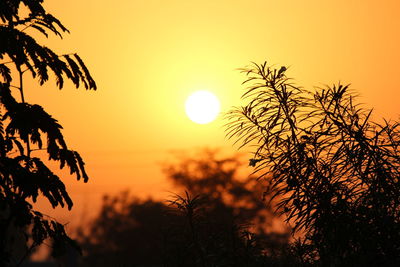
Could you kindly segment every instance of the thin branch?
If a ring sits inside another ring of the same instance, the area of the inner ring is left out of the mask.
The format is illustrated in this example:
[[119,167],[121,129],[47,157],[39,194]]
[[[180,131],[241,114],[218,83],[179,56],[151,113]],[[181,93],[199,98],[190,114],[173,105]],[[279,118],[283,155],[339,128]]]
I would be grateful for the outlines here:
[[[17,69],[19,74],[19,79],[20,85],[19,89],[21,96],[21,102],[24,103],[25,103],[24,93],[23,88],[23,73],[19,65],[17,65]],[[29,159],[31,151],[30,144],[29,136],[28,134],[28,139],[26,143],[27,152],[27,156]]]

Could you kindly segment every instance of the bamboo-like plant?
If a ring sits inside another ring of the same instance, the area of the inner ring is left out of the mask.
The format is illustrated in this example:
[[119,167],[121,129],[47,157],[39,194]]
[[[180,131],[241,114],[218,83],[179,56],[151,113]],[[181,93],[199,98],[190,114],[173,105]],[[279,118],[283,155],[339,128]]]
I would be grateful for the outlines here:
[[250,146],[254,148],[250,163],[260,175],[270,181],[270,189],[278,196],[283,197],[278,206],[287,216],[287,221],[293,223],[295,232],[301,230],[305,232],[304,245],[311,249],[302,255],[317,255],[308,260],[325,266],[362,265],[385,266],[399,263],[400,259],[400,185],[399,181],[400,173],[400,139],[399,122],[384,120],[382,124],[371,120],[372,110],[366,110],[356,102],[356,95],[346,86],[340,84],[311,91],[297,86],[286,75],[287,67],[276,69],[264,63],[241,70],[248,76],[243,84],[248,85],[242,98],[247,101],[243,107],[235,108],[225,115],[229,121],[226,126],[227,135],[243,146]]

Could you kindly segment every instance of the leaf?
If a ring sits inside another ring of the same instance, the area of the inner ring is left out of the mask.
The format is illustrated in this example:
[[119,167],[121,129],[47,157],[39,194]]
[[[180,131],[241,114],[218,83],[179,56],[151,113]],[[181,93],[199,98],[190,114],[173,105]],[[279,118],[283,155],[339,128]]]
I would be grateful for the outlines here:
[[17,146],[20,152],[20,155],[24,155],[24,147],[22,145],[17,139],[14,138],[12,139],[13,141]]
[[7,84],[11,82],[12,78],[11,77],[11,72],[9,68],[3,64],[0,64],[0,74],[3,78],[4,82],[5,83]]

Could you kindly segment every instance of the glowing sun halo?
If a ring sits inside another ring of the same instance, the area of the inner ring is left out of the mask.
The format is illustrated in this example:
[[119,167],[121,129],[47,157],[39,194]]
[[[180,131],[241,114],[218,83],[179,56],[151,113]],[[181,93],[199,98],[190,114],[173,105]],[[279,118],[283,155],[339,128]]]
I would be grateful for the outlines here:
[[202,91],[197,91],[191,94],[187,99],[185,104],[185,108],[187,116],[194,122],[200,124],[204,124],[208,123],[212,121],[216,118],[219,113],[220,109],[220,103],[217,97],[212,93],[208,91],[200,90]]

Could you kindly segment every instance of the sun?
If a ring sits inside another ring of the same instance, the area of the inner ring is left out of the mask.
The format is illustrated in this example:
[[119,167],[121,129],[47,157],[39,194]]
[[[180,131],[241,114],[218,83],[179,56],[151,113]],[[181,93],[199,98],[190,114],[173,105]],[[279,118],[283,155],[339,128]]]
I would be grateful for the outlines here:
[[187,116],[194,122],[200,124],[206,124],[212,122],[218,115],[220,111],[220,104],[219,100],[216,95],[208,91],[201,90],[193,93],[188,97],[185,103],[185,108]]

